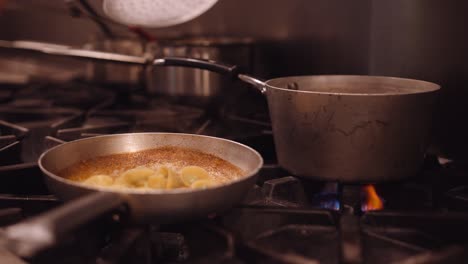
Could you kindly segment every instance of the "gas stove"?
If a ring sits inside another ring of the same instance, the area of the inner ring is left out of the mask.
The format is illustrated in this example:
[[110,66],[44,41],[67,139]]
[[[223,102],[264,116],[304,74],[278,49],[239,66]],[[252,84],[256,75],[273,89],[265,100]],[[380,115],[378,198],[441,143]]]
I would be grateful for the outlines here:
[[63,84],[35,84],[3,87],[0,103],[0,226],[6,226],[60,205],[60,201],[49,192],[42,181],[42,175],[36,164],[38,156],[49,148],[67,141],[98,135],[133,132],[172,132],[201,134],[231,139],[248,145],[259,151],[265,161],[256,185],[252,188],[242,203],[223,215],[212,215],[197,221],[168,225],[130,226],[116,214],[105,215],[81,227],[55,247],[40,254],[32,259],[22,260],[16,258],[4,250],[0,249],[0,263],[129,263],[418,263],[468,263],[468,185],[467,168],[462,164],[428,155],[423,168],[418,175],[403,181],[370,185],[350,185],[299,178],[281,169],[276,162],[275,151],[266,103],[261,96],[250,91],[210,108],[195,106],[171,97],[149,96],[142,91],[127,92],[76,81]]

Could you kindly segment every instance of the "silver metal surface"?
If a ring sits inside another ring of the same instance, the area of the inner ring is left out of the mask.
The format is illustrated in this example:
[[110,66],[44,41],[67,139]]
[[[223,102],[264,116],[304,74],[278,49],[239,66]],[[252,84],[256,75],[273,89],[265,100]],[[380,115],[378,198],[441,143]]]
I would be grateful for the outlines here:
[[[266,95],[271,119],[276,150],[279,164],[295,175],[344,182],[372,182],[398,179],[415,175],[422,164],[429,141],[429,135],[436,96],[441,86],[436,84],[418,80],[389,77],[346,75],[329,75],[301,76],[272,79],[264,83],[250,75],[238,74],[239,79],[253,85]],[[209,69],[226,74],[232,74],[235,67],[208,61],[179,58],[175,59],[165,58],[173,65]]]
[[40,42],[30,41],[10,41],[0,40],[0,47],[4,48],[8,48],[25,50],[34,51],[47,54],[63,56],[80,58],[99,61],[108,61],[129,64],[143,64],[147,63],[148,59],[144,57],[138,56],[134,56],[105,52],[81,49],[70,47],[71,46],[53,44]]
[[114,84],[134,86],[144,85],[147,83],[145,79],[145,70],[142,66],[149,63],[153,59],[156,46],[154,43],[142,43],[141,41],[129,39],[101,39],[89,42],[83,47],[86,49],[104,51],[108,53],[120,54],[128,56],[133,56],[139,59],[141,63],[130,65],[118,64],[112,61],[106,62],[89,61],[87,64],[87,71],[86,78],[91,81],[106,84]]
[[19,50],[32,51],[50,55],[82,59],[87,61],[85,73],[85,78],[90,81],[106,84],[116,84],[133,86],[144,85],[144,66],[153,60],[153,54],[146,52],[146,48],[152,47],[149,45],[144,45],[136,41],[124,40],[115,40],[101,41],[89,43],[83,48],[78,48],[64,45],[60,45],[33,41],[25,41],[21,40],[15,41],[10,41],[0,40],[0,47],[5,48]]
[[237,77],[241,80],[252,85],[259,90],[262,94],[266,92],[266,86],[265,82],[259,80],[251,76],[244,74],[239,74]]
[[[147,89],[150,94],[163,94],[177,96],[197,97],[199,100],[204,99],[209,99],[218,95],[222,89],[229,91],[235,85],[231,81],[218,74],[204,70],[182,67],[166,66],[168,67],[160,67],[148,68],[146,80],[148,81]],[[252,68],[252,39],[214,38],[198,38],[196,39],[176,40],[165,43],[161,43],[155,57],[159,58],[170,57],[182,57],[218,61],[224,61],[241,66],[246,69]]]
[[[54,244],[60,236],[64,235],[72,229],[101,214],[122,205],[128,205],[130,219],[138,223],[162,223],[183,221],[206,216],[211,213],[219,213],[227,210],[242,200],[247,191],[254,185],[256,176],[263,163],[261,156],[254,150],[242,144],[223,139],[205,136],[186,134],[164,133],[135,133],[94,137],[66,143],[53,148],[43,154],[39,160],[39,165],[45,176],[46,183],[52,192],[65,201],[73,200],[58,208],[30,220],[8,227],[6,232],[0,234],[0,243],[9,244],[9,248],[19,255],[24,256],[30,256],[42,249]],[[203,190],[185,189],[143,191],[134,189],[118,192],[103,188],[92,188],[63,178],[57,175],[59,171],[79,161],[99,156],[138,151],[163,146],[173,146],[190,148],[217,156],[232,163],[244,171],[245,176],[224,185]]]
[[[6,228],[3,233],[0,233],[0,245],[10,250],[20,256],[32,256],[42,250],[54,245],[59,242],[68,231],[74,229],[105,212],[109,211],[121,205],[123,201],[123,197],[114,193],[102,192],[97,192],[78,199],[68,206],[63,206],[44,214]],[[89,209],[91,204],[94,209]]]
[[126,25],[133,26],[140,26],[150,28],[157,28],[174,26],[191,20],[203,14],[219,1],[217,0],[196,0],[186,1],[174,0],[169,2],[164,0],[103,0],[103,10],[106,15],[113,20]]
[[252,40],[247,38],[243,39],[219,38],[199,38],[166,42],[157,44],[153,43],[144,44],[138,41],[126,39],[97,41],[89,43],[83,48],[75,48],[70,46],[31,41],[10,41],[0,40],[0,48],[33,51],[53,55],[85,59],[89,61],[86,68],[86,78],[90,81],[108,84],[115,84],[135,86],[145,86],[146,91],[150,94],[157,94],[193,98],[200,104],[209,103],[212,98],[219,95],[221,89],[229,91],[234,84],[220,75],[206,70],[172,66],[160,67],[151,67],[157,65],[164,65],[164,59],[157,59],[165,57],[187,57],[208,60],[225,60],[247,69],[251,68],[252,50]]
[[439,86],[432,83],[416,80],[386,77],[356,76],[304,76],[273,79],[266,82],[266,92],[272,124],[275,144],[279,164],[295,175],[344,182],[372,182],[399,179],[415,175],[422,164],[428,142],[433,108]]

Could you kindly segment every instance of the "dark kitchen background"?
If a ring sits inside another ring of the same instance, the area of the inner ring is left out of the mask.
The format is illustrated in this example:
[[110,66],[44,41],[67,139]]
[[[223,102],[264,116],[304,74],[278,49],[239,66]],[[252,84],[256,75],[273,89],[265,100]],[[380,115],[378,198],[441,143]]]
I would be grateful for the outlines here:
[[[266,101],[255,89],[200,70],[191,76],[188,71],[152,69],[150,82],[141,77],[142,67],[100,63],[0,48],[0,237],[7,226],[57,207],[61,202],[46,187],[36,161],[44,150],[68,141],[97,135],[148,131],[189,133],[227,138],[243,143],[259,151],[265,161],[255,185],[238,206],[228,213],[188,223],[135,227],[126,225],[125,214],[107,214],[82,226],[52,248],[33,258],[31,263],[173,263],[177,261],[194,263],[468,263],[468,191],[467,162],[468,68],[468,36],[466,32],[468,1],[414,0],[381,1],[377,0],[220,0],[210,10],[193,20],[177,26],[147,30],[162,43],[174,43],[182,39],[205,38],[242,40],[242,45],[224,50],[194,48],[192,52],[219,56],[226,62],[244,61],[254,75],[265,79],[293,75],[338,74],[379,75],[420,79],[441,84],[442,92],[436,109],[432,143],[421,170],[406,180],[368,184],[350,184],[297,177],[281,168],[277,161]],[[0,0],[0,40],[30,40],[92,48],[106,38],[95,22],[71,9],[80,0]],[[149,93],[148,87],[159,89],[174,87],[176,83],[209,93],[212,83],[222,89],[238,92],[206,104],[178,95]],[[137,39],[137,53],[130,45],[130,55],[141,55],[143,47],[136,36],[125,27],[109,24],[118,39]],[[12,254],[4,249],[0,238],[0,263],[24,263],[5,261]],[[102,15],[102,0],[87,0],[96,11]],[[115,85],[114,81],[123,79],[133,85]],[[107,82],[99,82],[101,75],[107,68]]]
[[[468,62],[465,50],[468,45],[468,35],[466,31],[468,3],[463,1],[417,0],[375,1],[367,0],[349,1],[327,0],[298,0],[282,1],[260,0],[222,0],[206,13],[192,21],[176,26],[151,31],[158,39],[200,36],[250,37],[255,40],[254,72],[265,78],[289,75],[318,74],[369,74],[415,78],[440,83],[443,87],[441,101],[436,113],[435,143],[431,150],[441,152],[450,157],[466,158],[467,134],[468,130],[463,118],[468,114],[466,106],[468,77]],[[0,38],[37,40],[76,45],[83,45],[100,35],[99,27],[87,18],[72,18],[63,0],[7,1],[0,17]],[[89,1],[96,9],[100,9],[101,1]],[[129,35],[124,29],[113,27],[119,34]]]

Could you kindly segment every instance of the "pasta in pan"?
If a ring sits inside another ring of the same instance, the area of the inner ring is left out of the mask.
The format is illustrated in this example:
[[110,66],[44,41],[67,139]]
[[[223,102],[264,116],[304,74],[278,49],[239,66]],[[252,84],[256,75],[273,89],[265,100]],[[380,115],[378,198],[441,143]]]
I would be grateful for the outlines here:
[[242,171],[237,167],[226,161],[212,155],[188,149],[172,147],[164,147],[162,148],[142,151],[134,153],[116,154],[83,161],[64,170],[61,174],[64,177],[92,187],[101,187],[118,189],[165,190],[181,188],[188,188],[203,189],[223,184],[237,178],[242,177]]
[[217,185],[216,181],[211,177],[205,169],[197,166],[187,166],[178,172],[166,167],[159,167],[156,171],[145,167],[140,167],[128,170],[116,178],[106,175],[94,175],[86,179],[82,183],[89,186],[114,187],[121,188],[137,188],[160,189],[171,189],[188,187],[193,188],[205,188]]

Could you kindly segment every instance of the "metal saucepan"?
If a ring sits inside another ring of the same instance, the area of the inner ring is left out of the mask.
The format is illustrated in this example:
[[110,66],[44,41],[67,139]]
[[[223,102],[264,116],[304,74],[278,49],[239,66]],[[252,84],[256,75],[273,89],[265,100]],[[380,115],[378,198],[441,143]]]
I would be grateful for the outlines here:
[[[93,137],[74,141],[57,146],[43,153],[39,159],[38,164],[45,176],[45,180],[49,189],[61,199],[66,201],[72,200],[64,205],[39,216],[8,227],[0,232],[0,245],[8,248],[19,256],[31,256],[43,249],[54,245],[67,232],[100,215],[123,206],[127,206],[130,219],[138,223],[162,223],[182,221],[206,216],[211,213],[221,212],[230,208],[242,200],[249,189],[254,185],[256,176],[263,163],[262,157],[254,150],[244,145],[229,140],[199,135],[167,133],[134,133]],[[115,191],[103,188],[87,187],[61,177],[57,175],[59,171],[77,162],[99,156],[139,151],[164,146],[173,146],[189,148],[217,156],[237,166],[244,171],[245,177],[221,186],[201,190],[185,189],[142,191],[135,190]]]
[[156,58],[169,57],[187,57],[200,59],[229,61],[246,69],[250,69],[252,57],[252,39],[244,38],[219,38],[195,38],[143,43],[139,41],[128,39],[99,40],[88,43],[82,48],[32,41],[0,41],[0,48],[5,48],[19,50],[33,51],[58,56],[80,58],[86,60],[86,80],[115,86],[138,87],[144,86],[148,94],[158,94],[182,97],[186,97],[200,104],[204,104],[221,94],[221,89],[234,85],[220,75],[201,70],[177,67],[153,68],[150,63]]
[[270,113],[276,150],[279,164],[295,175],[344,182],[372,182],[399,179],[415,175],[422,164],[428,144],[433,108],[440,85],[424,81],[390,77],[333,75],[325,76],[301,76],[272,79],[264,82],[245,74],[238,74],[236,67],[218,64],[214,62],[180,58],[155,59],[154,65],[174,65],[207,69],[227,74],[253,85],[266,95]]
[[[95,83],[112,86],[128,87],[126,89],[134,89],[140,87],[147,87],[148,83],[145,79],[145,68],[140,64],[133,64],[115,63],[111,61],[97,61],[91,58],[87,60],[84,56],[86,60],[86,69],[85,76],[86,80]],[[147,58],[151,58],[158,48],[155,42],[143,42],[138,40],[128,39],[100,39],[98,40],[90,41],[83,46],[83,50],[88,50],[133,56]],[[144,63],[144,59],[140,62]]]
[[[203,70],[180,67],[153,67],[148,73],[146,79],[149,83],[147,85],[148,92],[152,94],[164,94],[176,96],[181,96],[190,98],[197,97],[198,101],[219,95],[224,92],[232,93],[231,89],[235,84],[224,76]],[[193,38],[160,42],[160,46],[155,53],[155,58],[174,57],[185,57],[197,59],[220,61],[228,61],[245,69],[251,68],[253,54],[252,47],[253,40],[246,38],[229,38],[218,37],[214,38]]]

